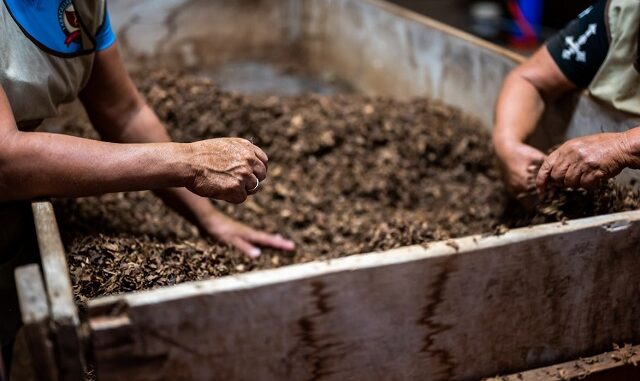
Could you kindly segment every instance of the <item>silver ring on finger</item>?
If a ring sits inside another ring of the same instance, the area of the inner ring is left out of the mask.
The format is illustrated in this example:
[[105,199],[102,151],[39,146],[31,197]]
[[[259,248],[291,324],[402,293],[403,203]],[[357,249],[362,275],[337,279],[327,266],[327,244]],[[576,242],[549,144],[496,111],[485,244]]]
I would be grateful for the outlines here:
[[252,189],[249,190],[250,193],[254,192],[259,188],[260,184],[260,180],[257,178],[256,177],[257,184],[256,182],[256,186]]

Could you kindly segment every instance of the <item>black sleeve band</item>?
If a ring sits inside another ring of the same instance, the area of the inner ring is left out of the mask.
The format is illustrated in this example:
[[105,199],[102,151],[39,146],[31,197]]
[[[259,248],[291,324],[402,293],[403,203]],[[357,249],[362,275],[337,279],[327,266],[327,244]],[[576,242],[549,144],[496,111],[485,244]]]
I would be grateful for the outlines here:
[[578,87],[585,88],[589,86],[605,60],[609,49],[609,35],[606,11],[608,0],[601,0],[586,10],[559,32],[547,41],[546,46],[554,60],[566,77]]

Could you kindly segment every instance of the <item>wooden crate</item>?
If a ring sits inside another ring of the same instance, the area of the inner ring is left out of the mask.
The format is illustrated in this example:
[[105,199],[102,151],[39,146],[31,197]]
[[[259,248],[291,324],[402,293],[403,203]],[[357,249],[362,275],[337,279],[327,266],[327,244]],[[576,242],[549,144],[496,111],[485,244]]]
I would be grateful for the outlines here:
[[507,376],[500,376],[488,379],[485,381],[577,381],[581,380],[588,381],[617,381],[636,380],[640,379],[640,366],[637,365],[640,360],[640,346],[623,345],[616,348],[612,351],[598,355],[567,362],[533,370],[522,372]]
[[[634,281],[640,262],[640,212],[631,212],[511,231],[501,236],[476,236],[406,248],[241,275],[92,300],[86,317],[77,319],[77,311],[62,309],[55,312],[51,287],[62,292],[67,307],[71,296],[66,285],[55,284],[55,279],[69,279],[65,266],[43,263],[53,321],[67,328],[52,333],[59,358],[66,358],[65,366],[81,369],[84,359],[78,345],[92,354],[100,380],[414,380],[469,380],[544,366],[608,350],[612,343],[640,340],[639,283]],[[177,67],[202,67],[232,58],[254,58],[284,51],[302,56],[311,68],[346,78],[362,93],[397,97],[428,96],[461,108],[491,126],[494,103],[504,77],[523,58],[429,19],[384,2],[373,0],[178,0],[168,1],[110,0],[111,15],[125,55],[133,68],[147,57]],[[537,143],[541,148],[570,137],[599,131],[603,126],[614,131],[634,125],[627,116],[605,110],[584,96],[573,95],[549,110]],[[41,233],[43,257],[52,251],[60,258],[58,242]],[[44,203],[33,209],[37,220],[52,219],[52,211]]]

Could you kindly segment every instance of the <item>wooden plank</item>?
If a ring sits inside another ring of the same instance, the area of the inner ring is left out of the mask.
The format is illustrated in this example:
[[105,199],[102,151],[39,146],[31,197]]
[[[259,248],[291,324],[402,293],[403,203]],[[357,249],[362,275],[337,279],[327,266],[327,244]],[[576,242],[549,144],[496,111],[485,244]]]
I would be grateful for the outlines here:
[[21,313],[23,324],[36,324],[49,319],[49,307],[46,294],[39,267],[36,263],[15,269],[15,278]]
[[57,348],[60,376],[62,380],[84,380],[85,369],[84,352],[82,348],[82,344],[78,311],[73,298],[72,287],[64,249],[59,232],[53,208],[49,202],[34,202],[32,206],[36,231],[45,281],[51,308],[51,319],[55,327],[55,339]]
[[24,325],[20,334],[14,355],[16,360],[12,372],[12,381],[37,379],[43,381],[53,381],[58,380],[58,375],[53,344],[51,340],[49,306],[39,266],[34,264],[15,269],[15,277],[22,319]]
[[[42,381],[47,380],[46,376],[41,376],[40,369],[36,367],[35,361],[32,357],[31,352],[33,345],[27,341],[24,329],[20,329],[16,335],[12,350],[12,361],[9,378],[12,381]],[[49,373],[54,376],[58,376],[54,373]]]
[[155,0],[110,0],[109,5],[113,22],[113,27],[118,36],[125,59],[129,67],[135,69],[139,67],[143,58],[153,58],[143,62],[147,65],[160,64],[161,67],[208,69],[230,60],[251,60],[257,57],[283,59],[292,48],[287,42],[288,36],[295,36],[295,21],[288,17],[292,10],[289,2],[281,0],[236,0],[232,2],[227,0],[173,0],[159,2]]
[[63,245],[60,236],[52,205],[48,202],[38,202],[32,204],[35,225],[44,274],[51,305],[51,314],[53,319],[60,323],[65,322],[76,324],[79,322],[77,309],[73,299],[72,287],[69,274]]
[[289,54],[321,73],[329,73],[346,80],[365,93],[400,97],[429,96],[463,108],[490,126],[493,116],[493,102],[506,75],[524,57],[439,22],[384,1],[370,0],[267,0],[205,1],[173,0],[160,4],[156,1],[112,0],[109,4],[115,30],[120,38],[124,56],[131,68],[139,65],[141,56],[154,56],[152,62],[182,69],[189,67],[207,69],[226,61],[281,59]]
[[451,37],[470,43],[474,49],[479,49],[489,51],[495,54],[509,59],[518,63],[522,62],[526,59],[522,55],[504,47],[497,45],[482,38],[478,37],[422,14],[385,0],[357,0],[369,4],[382,11],[396,16],[405,20],[415,22],[432,29],[441,31]]
[[418,96],[427,96],[460,108],[481,120],[488,129],[492,126],[495,102],[505,76],[524,58],[516,54],[426,17],[384,1],[370,0],[312,0],[303,2],[305,7],[304,34],[301,46],[307,57],[307,61],[312,68],[333,73],[339,78],[347,78],[354,87],[365,94],[388,96],[403,99]]
[[400,379],[467,380],[539,367],[591,353],[602,353],[614,342],[640,340],[640,307],[637,302],[640,284],[634,280],[640,267],[640,213],[634,212],[510,231],[503,236],[471,237],[419,247],[296,266],[96,300],[89,303],[95,358],[101,380],[210,380],[213,374],[218,379],[251,380],[313,379],[334,380],[355,379],[378,380]]
[[598,355],[534,370],[519,373],[507,376],[500,376],[486,379],[486,381],[576,381],[580,380],[591,381],[640,380],[640,368],[638,364],[640,361],[640,346],[625,345],[617,348],[613,351]]

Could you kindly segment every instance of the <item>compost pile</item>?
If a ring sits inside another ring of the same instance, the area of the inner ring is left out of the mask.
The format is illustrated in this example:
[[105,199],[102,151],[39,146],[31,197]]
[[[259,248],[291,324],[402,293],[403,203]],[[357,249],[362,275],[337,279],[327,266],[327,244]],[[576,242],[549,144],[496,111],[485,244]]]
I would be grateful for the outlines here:
[[[404,101],[355,95],[322,96],[306,95],[285,98],[237,95],[221,91],[206,80],[165,71],[157,71],[139,78],[138,86],[164,122],[174,140],[184,142],[228,136],[250,139],[270,155],[269,176],[258,194],[239,207],[217,202],[218,207],[229,215],[254,227],[290,237],[299,245],[294,254],[266,250],[259,260],[251,260],[231,248],[199,235],[197,229],[169,210],[150,192],[116,194],[73,200],[56,200],[55,205],[69,258],[75,293],[79,301],[98,296],[149,288],[314,260],[382,250],[479,233],[490,233],[510,227],[633,209],[639,205],[634,192],[609,184],[597,193],[556,192],[532,213],[526,213],[510,203],[505,195],[486,130],[478,122],[456,110],[427,99]],[[87,123],[78,122],[68,127],[66,132],[87,137],[95,137]]]

